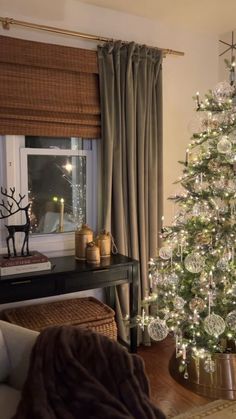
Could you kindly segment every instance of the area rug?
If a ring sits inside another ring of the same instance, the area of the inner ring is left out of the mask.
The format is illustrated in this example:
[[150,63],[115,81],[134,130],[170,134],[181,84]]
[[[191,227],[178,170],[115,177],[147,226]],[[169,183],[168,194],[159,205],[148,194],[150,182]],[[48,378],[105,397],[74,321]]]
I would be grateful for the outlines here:
[[217,400],[208,404],[189,410],[189,411],[174,417],[173,419],[204,419],[202,418],[211,419],[236,419],[236,401],[221,400]]

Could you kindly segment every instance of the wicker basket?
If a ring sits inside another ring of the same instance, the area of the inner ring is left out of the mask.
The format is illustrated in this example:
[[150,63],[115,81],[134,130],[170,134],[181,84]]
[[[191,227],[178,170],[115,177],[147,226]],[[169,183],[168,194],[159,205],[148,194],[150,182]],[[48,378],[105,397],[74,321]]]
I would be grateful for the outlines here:
[[4,320],[35,331],[40,331],[46,327],[54,325],[73,325],[87,328],[104,335],[112,339],[117,340],[117,330],[116,323],[114,319],[114,311],[109,307],[93,297],[89,297],[85,298],[76,298],[41,304],[33,305],[4,310],[3,315]]

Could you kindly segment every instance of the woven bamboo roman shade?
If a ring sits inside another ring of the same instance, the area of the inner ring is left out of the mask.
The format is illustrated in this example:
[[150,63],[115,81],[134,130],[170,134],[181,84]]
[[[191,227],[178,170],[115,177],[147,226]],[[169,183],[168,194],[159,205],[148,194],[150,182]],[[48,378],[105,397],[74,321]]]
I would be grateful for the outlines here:
[[101,134],[100,123],[100,110],[97,53],[95,51],[36,42],[0,36],[0,134],[5,135],[70,136],[89,138],[99,138]]

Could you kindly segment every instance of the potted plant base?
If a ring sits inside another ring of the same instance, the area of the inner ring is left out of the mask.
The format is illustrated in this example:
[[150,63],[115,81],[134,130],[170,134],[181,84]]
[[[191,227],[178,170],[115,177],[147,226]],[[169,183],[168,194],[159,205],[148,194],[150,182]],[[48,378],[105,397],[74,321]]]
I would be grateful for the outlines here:
[[184,378],[184,374],[179,371],[179,368],[182,358],[176,358],[175,352],[170,360],[169,366],[170,374],[174,379],[185,387],[195,392],[200,395],[211,398],[218,399],[236,400],[236,354],[228,353],[217,353],[212,358],[215,362],[215,371],[211,373],[206,372],[204,368],[204,359],[190,357],[187,368],[188,378]]

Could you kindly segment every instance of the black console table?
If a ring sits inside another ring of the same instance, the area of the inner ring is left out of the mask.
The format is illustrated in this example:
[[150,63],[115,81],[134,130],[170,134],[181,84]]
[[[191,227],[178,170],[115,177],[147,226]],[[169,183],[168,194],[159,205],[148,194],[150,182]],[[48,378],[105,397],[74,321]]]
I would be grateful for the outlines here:
[[[27,273],[0,277],[0,304],[19,301],[58,295],[97,288],[106,288],[106,303],[113,308],[115,307],[115,298],[114,287],[117,285],[128,283],[130,287],[130,317],[131,323],[135,324],[135,318],[138,313],[138,262],[123,255],[112,255],[109,259],[104,259],[100,264],[95,266],[87,263],[75,260],[74,256],[67,256],[50,258],[52,265],[52,270]],[[134,326],[130,328],[130,348],[131,352],[136,352],[137,348],[137,327]]]

